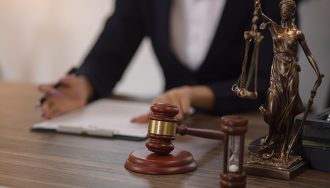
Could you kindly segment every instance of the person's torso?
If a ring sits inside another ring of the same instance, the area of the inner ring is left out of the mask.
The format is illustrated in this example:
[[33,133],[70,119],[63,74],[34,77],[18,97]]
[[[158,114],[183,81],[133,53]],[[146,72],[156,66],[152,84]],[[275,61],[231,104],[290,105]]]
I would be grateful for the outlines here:
[[213,39],[202,63],[196,70],[191,70],[180,61],[171,48],[170,19],[171,1],[156,0],[146,0],[144,6],[144,15],[145,25],[148,37],[150,37],[155,54],[163,70],[166,81],[166,89],[172,88],[182,85],[195,85],[209,83],[231,79],[238,76],[240,69],[244,48],[243,50],[244,44],[243,32],[249,29],[251,22],[253,7],[253,2],[237,0],[230,0],[226,2],[221,18],[217,25]]

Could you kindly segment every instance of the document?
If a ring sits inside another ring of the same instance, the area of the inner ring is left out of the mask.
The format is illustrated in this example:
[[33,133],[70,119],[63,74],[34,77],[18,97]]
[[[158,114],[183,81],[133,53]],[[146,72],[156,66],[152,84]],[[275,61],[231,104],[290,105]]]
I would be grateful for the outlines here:
[[74,111],[68,113],[56,118],[37,123],[32,126],[32,130],[51,130],[64,133],[89,135],[94,136],[111,137],[123,139],[138,140],[143,140],[147,138],[148,128],[147,124],[134,124],[129,121],[134,117],[150,111],[150,104],[146,103],[108,99],[101,99],[91,103],[81,109]]

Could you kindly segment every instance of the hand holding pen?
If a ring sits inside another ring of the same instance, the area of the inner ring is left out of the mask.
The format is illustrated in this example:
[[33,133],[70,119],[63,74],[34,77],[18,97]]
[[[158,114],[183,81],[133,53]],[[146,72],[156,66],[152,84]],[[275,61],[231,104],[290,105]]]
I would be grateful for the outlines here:
[[[45,95],[37,101],[36,107],[41,107],[46,100],[48,99],[49,95],[47,94]],[[76,74],[77,70],[77,68],[73,67],[67,74],[67,75],[71,75]],[[60,80],[59,82],[58,82],[54,85],[53,86],[54,89],[58,89],[62,84]]]
[[56,117],[62,114],[76,109],[82,107],[87,103],[88,99],[92,92],[91,86],[88,80],[84,76],[80,76],[76,75],[76,71],[74,69],[69,71],[68,75],[63,78],[57,84],[53,85],[41,85],[38,87],[41,92],[45,94],[38,102],[37,105],[41,107],[42,117],[49,119]]

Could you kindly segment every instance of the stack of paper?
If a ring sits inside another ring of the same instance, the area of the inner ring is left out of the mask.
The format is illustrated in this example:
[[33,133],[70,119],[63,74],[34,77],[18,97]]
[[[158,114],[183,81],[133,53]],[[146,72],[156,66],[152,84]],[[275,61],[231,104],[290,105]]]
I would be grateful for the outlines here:
[[60,132],[75,134],[83,134],[95,136],[116,137],[121,138],[134,139],[134,140],[147,138],[147,133],[148,129],[147,124],[134,124],[129,121],[134,117],[149,112],[150,104],[137,102],[125,101],[109,99],[101,99],[86,106],[85,108],[71,112],[56,118],[35,124],[32,127],[33,130],[52,130]]

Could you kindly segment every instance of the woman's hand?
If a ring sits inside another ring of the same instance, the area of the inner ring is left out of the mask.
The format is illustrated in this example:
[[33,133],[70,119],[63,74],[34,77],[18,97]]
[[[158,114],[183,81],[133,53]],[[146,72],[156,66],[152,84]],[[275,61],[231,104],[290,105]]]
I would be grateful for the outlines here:
[[[152,101],[152,104],[157,103],[165,103],[175,105],[179,108],[179,112],[176,117],[178,121],[182,121],[188,116],[191,111],[193,107],[207,110],[213,107],[214,100],[214,96],[212,91],[208,87],[204,86],[181,86],[183,87],[174,88],[166,92],[157,98]],[[150,112],[133,118],[131,122],[140,123],[145,123],[149,121]]]
[[92,95],[92,91],[91,86],[89,82],[85,77],[81,76],[75,76],[69,75],[71,76],[67,76],[60,80],[61,86],[57,89],[52,86],[54,85],[40,85],[38,88],[40,92],[47,96],[47,100],[41,105],[42,117],[45,118],[50,119],[58,116],[62,114],[82,107],[86,105],[88,101],[88,98]]

